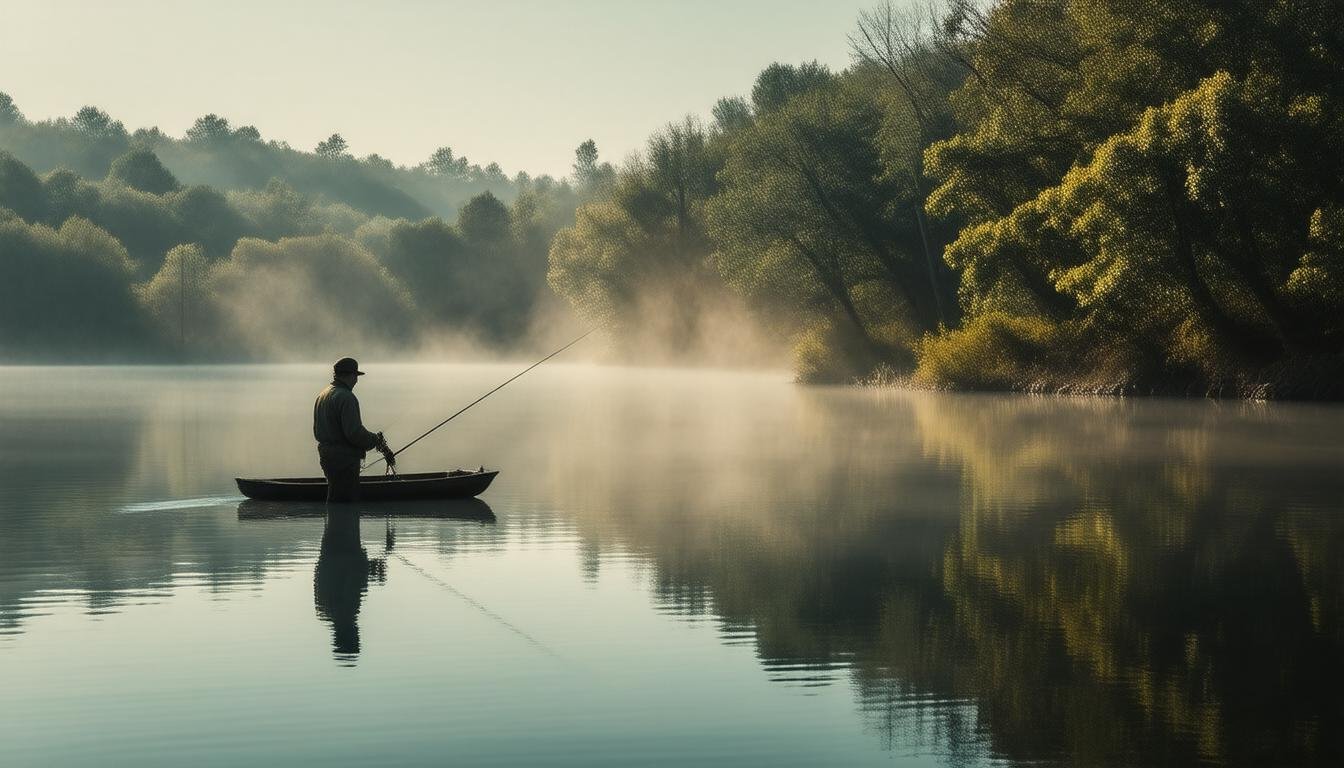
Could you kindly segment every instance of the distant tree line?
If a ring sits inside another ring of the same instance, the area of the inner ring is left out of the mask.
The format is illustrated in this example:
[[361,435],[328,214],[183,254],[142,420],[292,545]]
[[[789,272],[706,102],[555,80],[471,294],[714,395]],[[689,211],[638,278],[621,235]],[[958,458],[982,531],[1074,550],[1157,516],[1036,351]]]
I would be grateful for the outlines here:
[[1317,0],[1289,3],[1121,0],[1080,3],[1058,0],[955,1],[911,10],[888,3],[862,14],[851,38],[856,63],[838,74],[814,63],[771,66],[760,74],[748,98],[721,99],[708,126],[689,118],[657,132],[640,155],[618,169],[551,245],[549,282],[584,312],[637,337],[636,329],[672,314],[683,339],[712,332],[702,306],[725,292],[744,300],[780,336],[792,339],[801,379],[901,378],[936,387],[1252,391],[1258,383],[1278,384],[1280,394],[1340,396],[1344,354],[1344,41],[1335,3]]
[[440,147],[425,161],[412,167],[401,167],[374,153],[357,159],[339,132],[319,142],[311,153],[298,150],[281,141],[266,141],[254,125],[233,126],[228,119],[212,113],[199,117],[181,138],[170,137],[155,127],[130,130],[97,106],[84,106],[72,117],[29,122],[9,95],[0,93],[0,146],[43,174],[63,167],[87,179],[103,179],[116,159],[132,149],[149,149],[186,184],[212,186],[223,190],[262,189],[274,178],[281,178],[305,195],[347,205],[370,214],[414,219],[432,215],[450,217],[468,200],[487,190],[506,203],[532,181],[526,172],[508,178],[496,162],[482,166],[455,155],[450,147]]
[[[464,202],[453,221],[438,216],[396,217],[297,190],[288,179],[274,177],[260,188],[228,189],[182,183],[149,146],[134,146],[107,162],[105,175],[93,181],[66,167],[40,174],[8,151],[0,151],[0,353],[4,360],[238,360],[327,355],[342,349],[408,350],[450,338],[504,350],[525,342],[539,314],[560,305],[545,283],[547,251],[552,234],[572,221],[579,194],[565,181],[523,178],[513,183],[509,205],[487,189]],[[23,120],[7,96],[0,99],[0,119]],[[83,120],[115,133],[117,125],[82,110]]]

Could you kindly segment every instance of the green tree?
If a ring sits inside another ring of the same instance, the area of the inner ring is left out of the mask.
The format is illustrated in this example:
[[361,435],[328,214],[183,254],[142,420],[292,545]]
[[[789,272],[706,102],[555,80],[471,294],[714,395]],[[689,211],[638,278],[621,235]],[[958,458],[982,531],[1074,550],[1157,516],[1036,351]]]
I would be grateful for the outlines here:
[[552,242],[549,253],[549,282],[555,291],[566,298],[584,315],[594,321],[619,328],[633,321],[632,315],[638,312],[640,294],[653,280],[652,267],[667,250],[667,240],[642,227],[629,212],[617,203],[604,201],[591,203],[578,208],[575,224],[558,232]]
[[753,86],[751,98],[755,114],[760,115],[781,107],[794,97],[813,89],[824,87],[832,82],[833,76],[829,69],[813,60],[796,66],[774,62],[759,74]]
[[450,147],[444,146],[435,150],[427,161],[426,166],[432,174],[449,179],[460,180],[466,179],[470,172],[470,166],[466,157],[456,157]]
[[753,118],[751,107],[743,97],[726,97],[718,100],[711,111],[714,121],[714,129],[723,134],[732,134],[745,129],[751,125]]
[[232,134],[231,128],[228,120],[212,113],[197,118],[193,124],[186,132],[186,137],[188,141],[203,143],[218,142],[228,139]]
[[58,224],[73,216],[91,218],[96,217],[101,199],[101,195],[97,186],[83,179],[69,169],[60,169],[47,174],[42,181],[43,190],[47,201],[46,222],[50,224]]
[[550,285],[589,318],[612,324],[618,335],[625,332],[632,353],[639,354],[640,336],[658,326],[660,341],[673,351],[685,350],[699,339],[706,310],[723,299],[722,282],[709,265],[710,241],[705,231],[704,205],[717,188],[715,175],[722,166],[722,146],[710,141],[698,121],[690,117],[667,126],[650,137],[644,153],[619,172],[607,193],[578,209],[574,225],[557,233],[550,250],[548,277]]
[[23,115],[9,94],[0,91],[0,126],[7,125],[20,124],[25,122]]
[[314,153],[319,157],[330,160],[348,157],[348,143],[339,133],[335,133],[326,139],[318,143]]
[[907,358],[918,334],[939,324],[935,303],[923,273],[918,234],[910,204],[911,190],[883,176],[880,137],[884,115],[869,94],[838,84],[801,94],[762,117],[735,138],[724,170],[718,175],[724,187],[709,203],[710,232],[718,246],[717,265],[733,285],[769,305],[799,308],[828,320],[836,313],[857,340],[857,358],[848,362],[848,375],[862,374],[879,359],[894,362]]
[[210,258],[222,258],[227,256],[239,239],[250,234],[246,222],[219,191],[203,185],[195,185],[176,192],[169,199],[171,210],[181,233],[179,242],[199,243]]
[[930,142],[947,137],[952,131],[948,95],[961,77],[955,62],[937,51],[938,18],[916,7],[899,10],[888,0],[881,5],[859,15],[857,33],[851,37],[852,48],[857,58],[871,67],[885,71],[896,86],[909,117],[910,135],[897,138],[903,150],[901,164],[914,189],[912,209],[917,223],[927,276],[939,323],[946,325],[951,314],[943,306],[942,270],[936,249],[941,252],[942,243],[935,243],[924,213],[926,185],[923,152]]
[[363,158],[362,162],[370,166],[386,171],[392,171],[396,168],[391,160],[384,158],[376,153],[373,153]]
[[697,120],[688,117],[680,122],[671,123],[648,139],[647,163],[643,168],[643,190],[625,200],[627,207],[643,222],[653,225],[660,220],[671,226],[674,253],[683,266],[701,258],[709,249],[701,212],[704,202],[716,191],[717,183],[715,176],[722,163],[707,141],[705,131]]
[[598,150],[595,143],[591,138],[577,146],[575,153],[575,162],[573,166],[575,185],[582,194],[590,198],[610,188],[615,178],[615,169],[608,163],[600,162]]
[[575,161],[573,165],[574,177],[580,187],[588,186],[596,174],[598,166],[598,152],[595,141],[591,139],[587,139],[578,146],[575,151]]
[[186,244],[175,247],[167,253],[162,265],[150,280],[134,287],[134,295],[147,316],[152,319],[166,346],[176,347],[183,358],[194,350],[206,351],[217,348],[221,341],[222,328],[210,289],[211,264],[198,244]]
[[124,125],[119,121],[115,121],[105,111],[93,106],[85,106],[78,111],[72,121],[73,128],[85,134],[97,138],[123,138],[127,135]]
[[118,353],[145,351],[146,330],[131,294],[132,265],[123,246],[113,236],[86,220],[72,216],[57,229],[16,219],[0,222],[0,262],[5,263],[8,277],[0,283],[0,354],[12,359],[57,360],[76,355],[94,361]]
[[[272,358],[314,354],[329,355],[354,346],[394,348],[406,344],[414,327],[414,305],[406,289],[366,249],[350,239],[332,234],[311,237],[283,238],[273,243],[249,238],[240,239],[227,259],[211,266],[209,290],[237,355],[249,358]],[[312,301],[294,301],[295,296],[312,297]],[[350,317],[361,317],[359,324],[351,325]]]
[[156,195],[160,195],[180,189],[180,185],[176,178],[162,164],[155,153],[147,149],[135,149],[123,155],[113,162],[109,172],[109,178],[121,182],[134,189]]
[[510,236],[510,221],[508,209],[491,192],[485,192],[469,201],[459,212],[458,228],[468,241],[481,245],[495,246],[503,243]]
[[[1344,70],[1344,46],[1320,25],[1328,4],[1313,2],[1270,10],[1251,2],[1181,4],[1026,2],[1008,1],[982,13],[965,5],[949,22],[974,30],[958,38],[970,77],[954,99],[962,132],[928,149],[929,173],[940,182],[929,198],[929,212],[966,223],[945,255],[962,272],[961,301],[972,318],[1042,319],[1068,340],[1054,345],[1077,350],[1050,363],[1056,371],[1089,370],[1153,381],[1172,376],[1217,384],[1242,379],[1280,361],[1335,352],[1338,325],[1326,319],[1324,285],[1319,305],[1300,289],[1316,272],[1329,210],[1340,193],[1341,162],[1310,149],[1340,141],[1338,73]],[[998,354],[1011,359],[1032,348],[1006,344]],[[957,357],[935,343],[927,349],[941,360]]]
[[355,238],[375,256],[387,270],[407,287],[417,307],[428,315],[426,320],[437,325],[460,320],[468,314],[480,293],[480,283],[471,273],[468,248],[456,229],[439,218],[435,217],[416,222],[381,219],[367,223],[358,230]]
[[7,152],[0,151],[0,208],[7,208],[29,222],[42,221],[47,212],[47,196],[41,181],[29,167]]
[[436,149],[425,164],[433,173],[442,176],[448,176],[455,175],[457,167],[453,150],[447,146],[443,146]]

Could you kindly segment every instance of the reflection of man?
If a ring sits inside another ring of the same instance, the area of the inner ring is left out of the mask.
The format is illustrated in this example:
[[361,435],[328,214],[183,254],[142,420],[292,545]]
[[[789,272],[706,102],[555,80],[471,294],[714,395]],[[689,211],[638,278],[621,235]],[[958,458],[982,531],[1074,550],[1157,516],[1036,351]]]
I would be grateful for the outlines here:
[[358,370],[358,363],[352,358],[342,358],[333,365],[334,380],[318,394],[314,407],[314,435],[318,443],[320,464],[328,484],[327,502],[346,502],[355,500],[358,490],[360,464],[368,450],[378,449],[391,467],[396,462],[381,432],[374,435],[362,426],[359,404],[352,391],[363,372]]
[[370,574],[380,572],[383,560],[370,560],[361,542],[358,511],[348,508],[331,508],[328,514],[314,576],[314,599],[318,615],[332,625],[334,652],[339,656],[353,656],[360,652],[357,618],[363,595],[367,588]]

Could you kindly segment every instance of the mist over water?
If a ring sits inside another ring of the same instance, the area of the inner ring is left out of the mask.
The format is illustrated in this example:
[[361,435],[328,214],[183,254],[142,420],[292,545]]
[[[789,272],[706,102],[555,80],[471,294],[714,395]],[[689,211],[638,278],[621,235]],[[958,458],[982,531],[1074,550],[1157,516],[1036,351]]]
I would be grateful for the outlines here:
[[[1344,411],[1336,407],[1199,402],[1063,399],[792,386],[789,374],[546,364],[404,454],[402,472],[485,466],[502,472],[478,503],[368,507],[359,520],[325,522],[320,506],[281,510],[239,502],[232,477],[316,475],[310,403],[328,376],[324,365],[169,368],[0,368],[0,378],[0,616],[0,737],[7,765],[420,763],[618,765],[649,763],[985,765],[1333,764],[1341,755],[1344,582],[1340,499],[1344,499]],[[367,424],[400,445],[520,369],[517,364],[382,365],[370,360],[358,390]]]

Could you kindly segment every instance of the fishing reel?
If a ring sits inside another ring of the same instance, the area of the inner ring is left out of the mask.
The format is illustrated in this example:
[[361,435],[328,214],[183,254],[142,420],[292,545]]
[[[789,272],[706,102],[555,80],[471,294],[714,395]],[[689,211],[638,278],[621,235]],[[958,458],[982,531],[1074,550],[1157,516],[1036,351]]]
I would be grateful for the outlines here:
[[397,475],[395,454],[388,444],[385,437],[382,432],[376,433],[377,442],[375,447],[382,455],[385,465],[385,474]]

